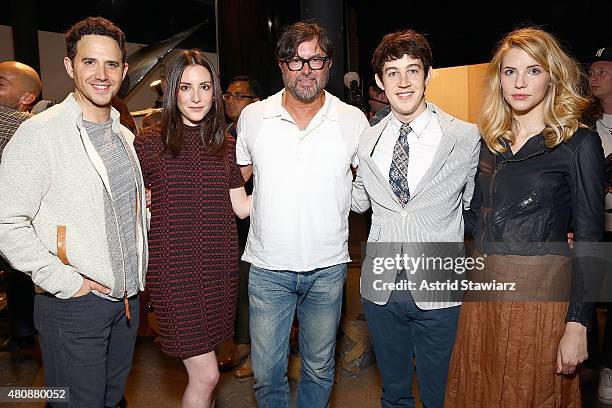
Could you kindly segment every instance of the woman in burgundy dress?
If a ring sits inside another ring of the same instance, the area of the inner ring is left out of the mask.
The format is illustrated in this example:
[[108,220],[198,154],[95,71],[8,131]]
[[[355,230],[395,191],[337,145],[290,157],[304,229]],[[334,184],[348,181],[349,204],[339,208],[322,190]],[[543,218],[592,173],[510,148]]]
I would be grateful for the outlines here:
[[208,407],[212,405],[213,395],[219,376],[214,348],[232,336],[237,296],[238,270],[238,246],[234,213],[242,219],[250,214],[251,197],[246,195],[243,185],[244,181],[235,158],[235,141],[224,133],[225,128],[222,96],[218,77],[210,63],[199,49],[181,52],[168,66],[163,115],[161,126],[143,133],[136,144],[146,185],[151,189],[151,226],[149,234],[150,256],[147,285],[160,327],[162,349],[168,355],[181,358],[188,372],[189,381],[182,400],[182,407]]

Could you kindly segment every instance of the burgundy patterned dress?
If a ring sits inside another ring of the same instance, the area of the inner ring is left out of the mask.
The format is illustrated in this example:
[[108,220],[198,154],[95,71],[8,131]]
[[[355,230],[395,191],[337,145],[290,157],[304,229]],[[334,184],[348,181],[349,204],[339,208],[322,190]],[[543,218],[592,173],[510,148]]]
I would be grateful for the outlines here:
[[149,235],[150,258],[146,281],[152,303],[159,323],[162,349],[168,355],[184,359],[209,352],[233,334],[233,324],[237,299],[238,267],[238,246],[234,213],[231,206],[229,190],[243,186],[243,180],[235,158],[235,141],[228,137],[225,152],[218,157],[209,155],[199,139],[199,127],[185,127],[183,148],[176,158],[164,149],[158,127],[143,132],[137,139],[135,145],[143,171],[145,185],[152,189],[151,224]]

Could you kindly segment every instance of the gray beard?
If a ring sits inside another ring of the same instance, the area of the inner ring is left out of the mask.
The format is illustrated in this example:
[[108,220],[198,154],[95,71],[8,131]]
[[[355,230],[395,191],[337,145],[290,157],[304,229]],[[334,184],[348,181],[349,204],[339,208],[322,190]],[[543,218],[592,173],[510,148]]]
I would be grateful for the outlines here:
[[18,110],[19,108],[19,100],[17,99],[13,99],[0,97],[0,106],[3,106],[14,110]]
[[286,88],[295,98],[302,102],[309,103],[316,99],[320,94],[327,84],[329,79],[329,70],[325,69],[324,75],[319,78],[312,74],[306,78],[313,78],[315,82],[314,86],[304,87],[299,86],[299,77],[306,77],[301,73],[293,79],[291,79],[283,73],[283,81]]

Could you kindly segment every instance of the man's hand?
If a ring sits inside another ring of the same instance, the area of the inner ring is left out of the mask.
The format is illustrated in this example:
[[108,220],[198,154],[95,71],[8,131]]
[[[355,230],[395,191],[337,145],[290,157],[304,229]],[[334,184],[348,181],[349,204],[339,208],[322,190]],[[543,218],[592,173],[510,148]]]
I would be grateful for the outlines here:
[[587,332],[586,327],[577,322],[568,322],[566,324],[564,334],[558,346],[557,359],[557,374],[573,374],[579,364],[586,360],[588,356],[587,349],[587,339],[586,341]]
[[101,293],[108,294],[112,291],[110,289],[105,287],[94,281],[83,277],[83,283],[81,287],[77,293],[72,297],[74,298],[84,296],[93,290],[96,290]]
[[152,196],[150,187],[145,189],[146,207],[150,207],[151,205],[151,198]]
[[240,169],[243,176],[244,181],[246,182],[251,178],[253,171],[253,167],[251,163],[250,165],[240,166]]

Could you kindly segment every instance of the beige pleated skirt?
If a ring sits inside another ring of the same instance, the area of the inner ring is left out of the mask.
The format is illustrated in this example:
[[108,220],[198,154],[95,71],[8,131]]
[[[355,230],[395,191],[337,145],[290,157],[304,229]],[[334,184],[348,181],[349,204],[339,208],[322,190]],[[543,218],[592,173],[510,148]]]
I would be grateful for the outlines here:
[[495,299],[495,294],[486,301],[482,301],[482,293],[466,293],[466,302],[462,305],[456,340],[450,366],[444,407],[496,408],[509,408],[522,407],[554,408],[561,407],[576,408],[581,406],[579,379],[577,374],[570,376],[556,374],[557,347],[564,332],[568,300],[547,301],[546,291],[568,291],[571,263],[568,258],[552,255],[533,257],[493,255],[486,258],[485,267],[479,278],[501,282],[507,281],[524,282],[552,282],[553,286],[534,288],[533,284],[528,284],[531,295],[514,297],[512,293],[504,293],[501,301]]

